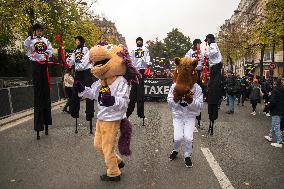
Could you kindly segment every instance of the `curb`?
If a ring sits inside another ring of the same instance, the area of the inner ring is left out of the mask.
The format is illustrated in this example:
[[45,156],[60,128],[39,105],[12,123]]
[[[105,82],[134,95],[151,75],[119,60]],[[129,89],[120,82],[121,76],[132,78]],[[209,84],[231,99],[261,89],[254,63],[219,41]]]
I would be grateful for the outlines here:
[[[8,124],[19,120],[25,118],[29,116],[32,116],[34,112],[33,109],[33,108],[26,110],[22,112],[14,114],[6,118],[0,120],[0,127],[4,126]],[[51,107],[52,109],[65,103],[67,101],[65,100],[62,100],[55,102],[51,104]]]

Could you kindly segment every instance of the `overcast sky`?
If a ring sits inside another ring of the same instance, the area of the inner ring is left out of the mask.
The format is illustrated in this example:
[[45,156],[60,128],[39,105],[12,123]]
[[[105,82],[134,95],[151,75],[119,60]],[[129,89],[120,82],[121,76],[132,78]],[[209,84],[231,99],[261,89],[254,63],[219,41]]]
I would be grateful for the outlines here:
[[146,43],[147,40],[153,40],[157,37],[162,40],[172,28],[177,28],[192,39],[198,38],[204,39],[207,33],[211,33],[215,34],[219,29],[220,26],[224,23],[225,19],[229,19],[241,0],[99,0],[94,10],[98,13],[102,13],[107,18],[115,22],[118,29],[121,34],[126,37],[126,41],[129,48],[133,48],[135,45],[135,39],[140,35]]

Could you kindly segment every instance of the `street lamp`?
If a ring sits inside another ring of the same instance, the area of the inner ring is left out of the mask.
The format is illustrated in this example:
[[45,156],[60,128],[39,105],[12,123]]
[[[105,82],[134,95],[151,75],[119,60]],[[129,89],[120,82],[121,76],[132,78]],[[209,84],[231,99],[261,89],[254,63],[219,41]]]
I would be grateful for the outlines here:
[[239,10],[235,10],[234,13],[236,14],[243,13],[249,15],[253,15],[258,17],[267,18],[267,17],[261,14],[262,15],[252,13]]

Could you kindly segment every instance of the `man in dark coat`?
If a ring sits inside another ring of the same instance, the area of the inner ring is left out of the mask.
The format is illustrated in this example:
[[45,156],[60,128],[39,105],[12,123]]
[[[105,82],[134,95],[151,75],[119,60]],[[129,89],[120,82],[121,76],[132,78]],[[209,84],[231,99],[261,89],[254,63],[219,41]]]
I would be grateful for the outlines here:
[[210,78],[208,84],[208,98],[207,96],[208,109],[209,119],[210,121],[208,133],[213,136],[213,130],[214,122],[218,117],[218,108],[220,101],[220,100],[222,93],[221,83],[222,77],[221,73],[222,63],[222,57],[218,47],[216,43],[215,44],[215,39],[214,35],[210,34],[209,33],[206,37],[205,41],[209,44],[208,54],[207,55],[209,60],[210,72],[209,76]]

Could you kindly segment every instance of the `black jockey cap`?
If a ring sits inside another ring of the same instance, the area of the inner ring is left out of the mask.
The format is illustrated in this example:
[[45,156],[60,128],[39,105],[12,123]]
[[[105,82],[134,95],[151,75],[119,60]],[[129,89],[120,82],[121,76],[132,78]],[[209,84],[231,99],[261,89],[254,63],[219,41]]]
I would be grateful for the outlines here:
[[136,40],[136,43],[138,41],[142,41],[143,43],[143,41],[142,37],[138,37]]
[[195,39],[193,42],[193,44],[194,46],[198,44],[201,44],[202,43],[200,39]]
[[81,45],[84,45],[85,41],[85,39],[81,36],[77,36],[73,38],[76,40],[77,39],[80,41]]
[[38,23],[37,23],[33,25],[32,30],[33,32],[37,30],[43,30],[44,29],[43,26]]
[[215,38],[213,34],[209,34],[205,37],[207,38],[203,41],[207,42],[209,38],[210,39],[212,39],[210,40],[215,41]]

